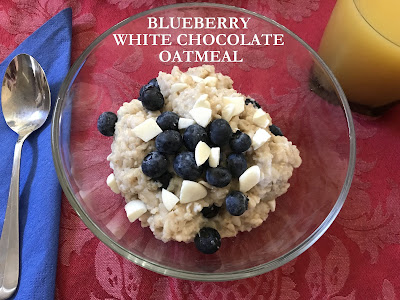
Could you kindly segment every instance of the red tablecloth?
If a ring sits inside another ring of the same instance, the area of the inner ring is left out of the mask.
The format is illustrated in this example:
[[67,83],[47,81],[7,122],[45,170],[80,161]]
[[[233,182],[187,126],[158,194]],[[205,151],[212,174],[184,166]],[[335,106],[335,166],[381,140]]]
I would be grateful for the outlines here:
[[[400,298],[400,157],[400,121],[400,104],[380,118],[370,118],[354,114],[354,119],[357,137],[357,162],[353,184],[345,204],[337,219],[323,237],[306,252],[285,266],[266,274],[244,280],[220,283],[193,282],[166,277],[141,268],[115,254],[95,237],[80,220],[66,199],[62,198],[62,208],[56,293],[56,299],[240,299],[395,299]],[[101,33],[118,22],[134,14],[153,7],[177,2],[173,0],[156,1],[152,0],[108,0],[104,1],[44,0],[3,0],[0,5],[0,59],[4,59],[20,42],[52,16],[65,7],[71,6],[73,10],[73,61]],[[275,19],[296,33],[316,50],[335,0],[232,0],[219,2],[246,8]]]

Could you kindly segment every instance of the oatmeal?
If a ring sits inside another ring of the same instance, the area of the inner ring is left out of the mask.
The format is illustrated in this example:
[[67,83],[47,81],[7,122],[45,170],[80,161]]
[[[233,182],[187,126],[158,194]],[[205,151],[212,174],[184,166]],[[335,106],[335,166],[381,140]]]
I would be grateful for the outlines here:
[[[232,78],[215,72],[213,65],[205,65],[201,67],[190,68],[187,72],[180,71],[178,67],[173,67],[171,74],[160,72],[157,78],[141,89],[140,99],[125,103],[118,110],[111,155],[107,156],[114,174],[106,180],[114,192],[120,192],[128,203],[135,201],[125,209],[131,221],[139,219],[143,227],[150,227],[156,238],[166,242],[172,240],[192,243],[197,236],[213,237],[213,232],[222,238],[236,236],[238,232],[248,231],[262,224],[276,205],[276,198],[285,193],[289,187],[288,181],[294,169],[300,167],[301,161],[298,149],[288,140],[273,123],[268,113],[262,110],[256,101],[245,97],[234,89]],[[201,252],[209,253],[196,244]]]

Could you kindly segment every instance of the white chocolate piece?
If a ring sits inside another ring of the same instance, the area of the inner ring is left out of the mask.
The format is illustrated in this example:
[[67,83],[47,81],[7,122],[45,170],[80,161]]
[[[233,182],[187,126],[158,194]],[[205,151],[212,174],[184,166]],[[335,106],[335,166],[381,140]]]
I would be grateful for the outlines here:
[[158,125],[154,119],[150,118],[145,121],[139,125],[135,127],[134,127],[132,131],[134,132],[136,136],[143,140],[144,142],[148,142],[149,141],[155,137],[160,133],[162,132],[162,130]]
[[203,94],[197,99],[193,107],[194,108],[202,107],[210,109],[211,107],[210,103],[211,102],[207,101],[208,96],[207,94]]
[[175,83],[171,85],[170,92],[172,94],[176,92],[179,92],[188,87],[188,84],[184,83],[177,82],[179,83]]
[[196,123],[193,119],[183,118],[179,118],[178,125],[178,129],[185,129],[190,126]]
[[228,123],[231,120],[234,114],[235,109],[235,105],[231,103],[232,104],[227,104],[227,105],[223,107],[222,112],[222,118],[226,120]]
[[189,75],[192,77],[193,81],[196,81],[194,82],[198,83],[202,81],[204,79],[195,75]]
[[238,115],[244,111],[245,102],[245,98],[241,96],[231,96],[229,97],[223,97],[223,101],[225,106],[229,104],[234,104],[235,108],[233,112],[233,116],[234,116]]
[[162,189],[162,193],[161,197],[164,205],[168,211],[171,211],[174,206],[179,202],[179,198],[174,194],[171,192],[165,189]]
[[110,188],[115,194],[120,194],[120,192],[119,188],[115,179],[115,177],[113,173],[111,173],[107,178],[106,182],[107,184]]
[[210,122],[212,117],[212,110],[207,108],[201,107],[197,107],[199,108],[193,108],[193,109],[189,111],[189,113],[193,118],[196,122],[196,123],[205,128]]
[[217,83],[217,78],[215,77],[209,76],[203,79],[203,83],[208,86],[215,87]]
[[269,124],[270,120],[269,122],[268,114],[265,112],[260,108],[261,109],[257,109],[253,116],[253,123],[258,126],[262,128],[266,128]]
[[256,150],[260,147],[266,142],[270,139],[271,135],[265,130],[260,128],[260,129],[257,130],[252,139],[252,145],[254,150]]
[[213,168],[217,167],[219,165],[220,157],[220,147],[212,147],[210,151],[209,162],[209,166]]
[[239,178],[239,190],[244,193],[248,191],[253,187],[260,181],[261,173],[259,166],[255,165],[247,169]]
[[128,218],[130,222],[134,222],[136,220],[141,216],[147,211],[147,209],[145,205],[142,201],[138,200],[133,200],[129,202],[124,207]]
[[188,203],[199,200],[207,196],[207,190],[203,185],[196,182],[185,180],[183,180],[180,193],[180,202],[183,203]]
[[206,162],[210,155],[211,151],[210,147],[205,143],[206,142],[201,141],[196,145],[195,152],[195,159],[197,166],[200,166]]
[[204,101],[208,99],[208,94],[201,94],[197,100],[198,101]]

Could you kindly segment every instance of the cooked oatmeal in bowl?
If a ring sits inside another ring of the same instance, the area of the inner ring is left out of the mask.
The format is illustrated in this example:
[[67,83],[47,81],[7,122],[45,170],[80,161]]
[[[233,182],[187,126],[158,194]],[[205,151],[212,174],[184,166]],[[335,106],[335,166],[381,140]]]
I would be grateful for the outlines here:
[[236,236],[238,232],[247,231],[259,226],[267,219],[269,213],[275,211],[277,198],[288,190],[293,170],[301,165],[300,154],[296,146],[291,143],[273,123],[268,113],[264,111],[256,101],[241,94],[233,88],[232,78],[215,72],[214,66],[206,65],[200,67],[190,68],[185,73],[175,66],[170,74],[162,72],[141,89],[139,98],[123,104],[119,109],[116,116],[108,112],[99,117],[98,126],[100,131],[111,130],[108,135],[115,135],[108,158],[112,172],[106,182],[115,193],[121,193],[127,202],[125,209],[131,223],[138,219],[143,227],[149,227],[156,238],[164,241],[195,242],[196,247],[203,253],[214,253],[220,246],[222,238]]

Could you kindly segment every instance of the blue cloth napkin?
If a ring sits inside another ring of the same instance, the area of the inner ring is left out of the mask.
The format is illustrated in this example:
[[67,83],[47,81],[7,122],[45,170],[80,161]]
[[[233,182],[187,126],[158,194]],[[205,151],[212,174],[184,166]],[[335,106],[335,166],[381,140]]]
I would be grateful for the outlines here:
[[[54,167],[51,150],[51,112],[43,127],[29,136],[23,146],[21,161],[19,218],[20,224],[20,273],[19,286],[12,299],[54,299],[58,243],[61,196],[61,190]],[[9,63],[14,56],[21,53],[26,53],[31,55],[40,63],[46,74],[51,91],[52,107],[54,107],[58,92],[63,80],[67,73],[70,66],[72,15],[71,8],[63,10],[47,22],[24,41],[18,47],[7,59],[0,64],[0,75],[1,81]],[[14,146],[17,140],[17,135],[7,126],[0,107],[0,151],[1,155],[0,164],[0,221],[2,226],[4,219],[8,197],[12,166]]]

